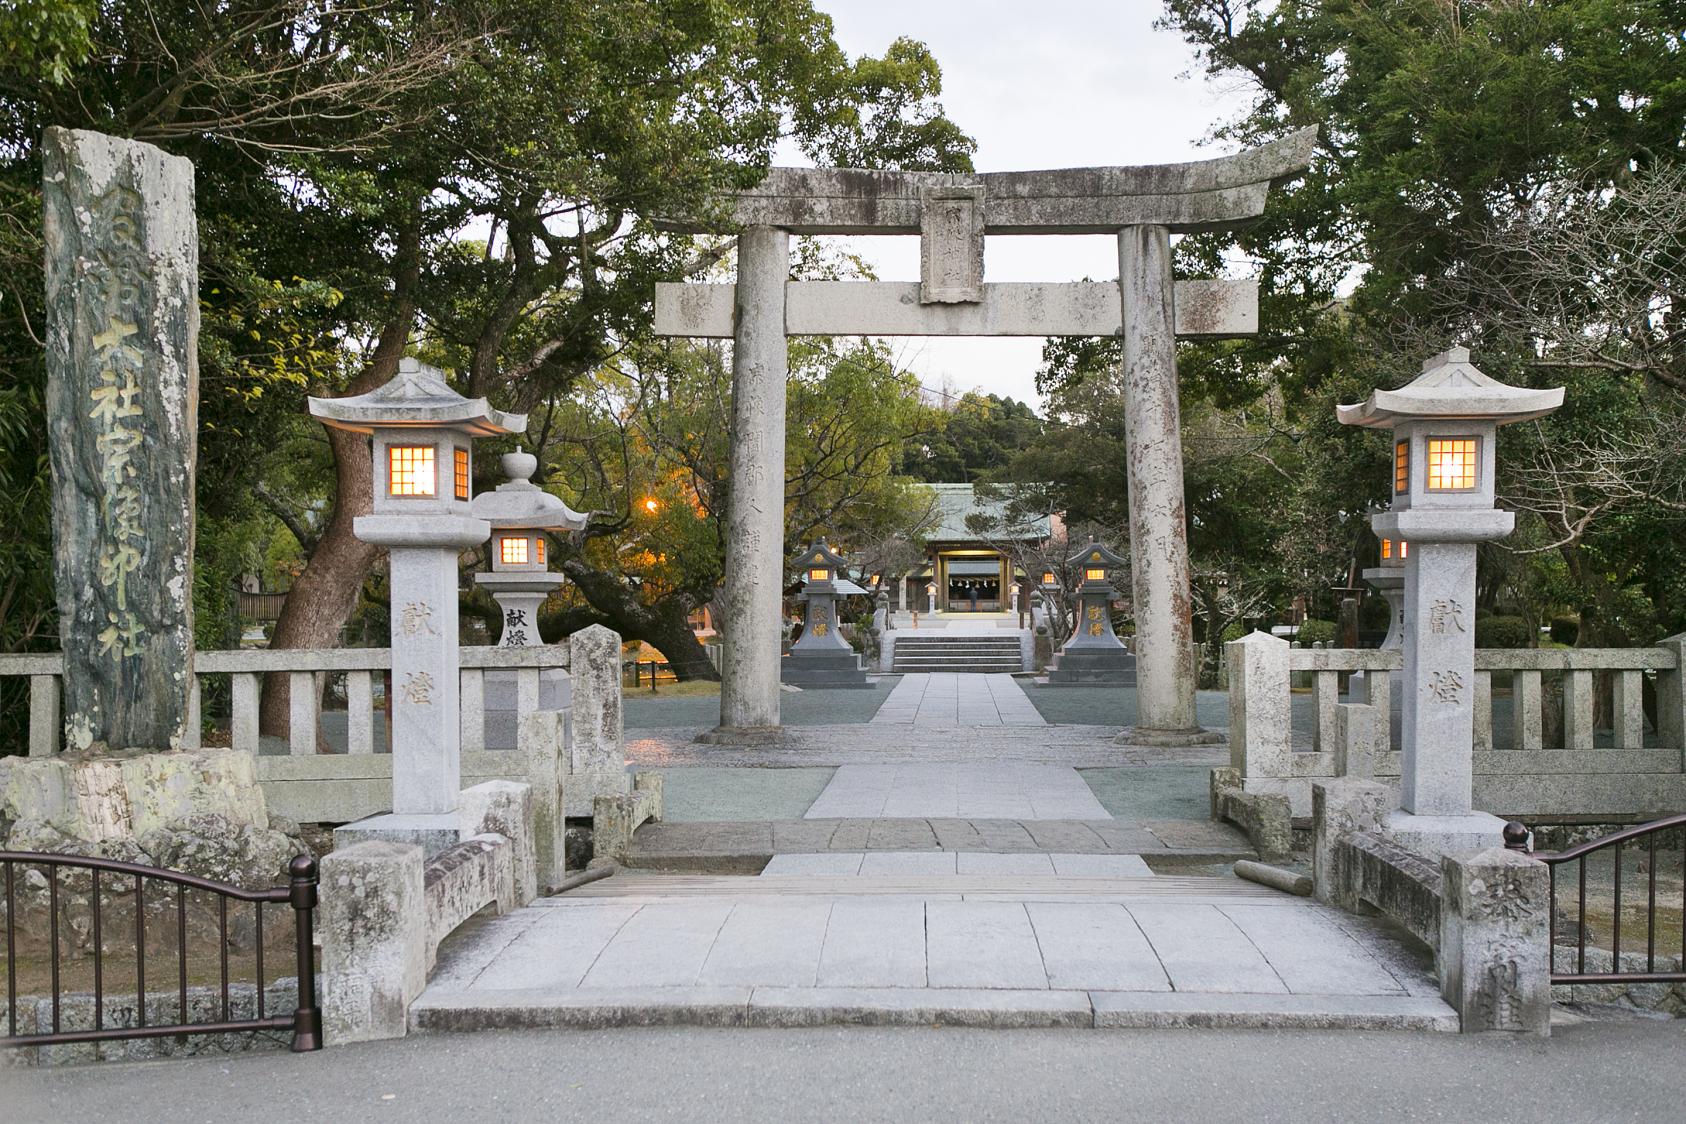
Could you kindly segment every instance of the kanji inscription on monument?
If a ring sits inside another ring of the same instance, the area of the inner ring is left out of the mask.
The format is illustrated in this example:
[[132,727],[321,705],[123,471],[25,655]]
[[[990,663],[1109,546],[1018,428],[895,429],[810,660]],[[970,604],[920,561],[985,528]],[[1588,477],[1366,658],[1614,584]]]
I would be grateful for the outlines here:
[[192,560],[194,536],[194,457],[197,408],[197,244],[191,163],[150,146],[87,131],[49,128],[43,138],[47,319],[47,404],[54,493],[55,570],[64,656],[66,736],[71,749],[171,748],[183,745],[192,685]]

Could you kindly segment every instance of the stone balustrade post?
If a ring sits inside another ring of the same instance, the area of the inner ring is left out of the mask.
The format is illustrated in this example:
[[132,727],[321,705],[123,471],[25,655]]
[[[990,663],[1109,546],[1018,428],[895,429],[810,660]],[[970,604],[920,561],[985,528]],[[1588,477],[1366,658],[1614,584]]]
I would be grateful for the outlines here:
[[623,695],[620,634],[596,624],[569,637],[572,708],[571,734],[566,752],[564,790],[566,815],[590,816],[595,795],[624,795],[628,784],[625,771]]
[[1675,654],[1676,667],[1660,672],[1658,680],[1658,729],[1665,747],[1681,750],[1684,768],[1686,768],[1686,633],[1663,640],[1659,646]]
[[1356,877],[1342,860],[1338,843],[1354,833],[1377,830],[1395,801],[1395,793],[1389,785],[1355,778],[1315,782],[1312,786],[1313,862],[1314,895],[1318,900],[1353,912],[1358,906]]
[[[518,748],[525,761],[527,779],[532,791],[531,800],[532,829],[537,885],[542,890],[559,885],[565,876],[565,776],[567,765],[564,741],[565,717],[562,712],[541,710],[522,716],[518,731]],[[495,827],[486,830],[502,831]]]
[[1291,776],[1291,719],[1289,685],[1289,643],[1258,630],[1225,646],[1229,673],[1230,736],[1231,766],[1239,771],[1243,784],[1258,778],[1286,779]]
[[1441,860],[1443,898],[1438,963],[1443,998],[1458,1011],[1464,1032],[1500,1031],[1549,1035],[1551,1003],[1549,924],[1549,867],[1525,854],[1496,847],[1462,859],[1446,854]]
[[318,932],[323,952],[320,985],[325,1040],[329,1045],[401,1037],[406,1033],[408,1008],[425,987],[427,970],[427,934],[423,852],[419,845],[371,839],[332,851],[321,860]]

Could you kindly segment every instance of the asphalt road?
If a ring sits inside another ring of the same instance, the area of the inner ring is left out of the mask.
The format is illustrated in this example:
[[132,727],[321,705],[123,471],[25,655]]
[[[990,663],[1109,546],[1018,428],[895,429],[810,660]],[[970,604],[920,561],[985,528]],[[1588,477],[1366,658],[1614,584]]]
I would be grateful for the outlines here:
[[529,1031],[425,1036],[299,1056],[273,1053],[0,1072],[0,1119],[18,1124],[45,1122],[406,1121],[894,1121],[1294,1121],[1581,1121],[1681,1120],[1686,1022],[1620,1021],[1560,1027],[1549,1041],[1411,1033],[1277,1031],[998,1031],[842,1028],[791,1030],[665,1028],[583,1032]]

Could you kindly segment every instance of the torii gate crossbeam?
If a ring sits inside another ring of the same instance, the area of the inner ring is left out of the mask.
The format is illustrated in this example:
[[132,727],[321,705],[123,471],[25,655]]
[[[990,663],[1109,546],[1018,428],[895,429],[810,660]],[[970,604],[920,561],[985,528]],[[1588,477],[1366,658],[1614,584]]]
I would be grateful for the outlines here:
[[[1134,607],[1137,627],[1138,721],[1122,738],[1134,744],[1183,744],[1214,739],[1197,725],[1175,339],[1243,336],[1257,332],[1257,286],[1253,281],[1172,281],[1169,234],[1232,228],[1259,216],[1273,184],[1308,167],[1317,130],[1309,127],[1268,145],[1219,159],[1177,164],[978,174],[773,168],[761,185],[711,203],[712,215],[666,218],[660,225],[687,233],[739,229],[737,285],[657,285],[657,334],[735,339],[721,724],[705,740],[739,744],[772,741],[779,733],[780,596],[783,584],[785,392],[788,335],[1122,336]],[[985,234],[1115,234],[1120,242],[1117,283],[986,284],[982,276]],[[920,234],[922,243],[920,283],[790,282],[788,237],[792,234]]]

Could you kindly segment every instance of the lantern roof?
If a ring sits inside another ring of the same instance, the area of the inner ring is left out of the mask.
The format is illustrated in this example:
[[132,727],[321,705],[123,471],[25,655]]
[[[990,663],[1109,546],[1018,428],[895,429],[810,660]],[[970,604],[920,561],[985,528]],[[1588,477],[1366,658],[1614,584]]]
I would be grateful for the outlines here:
[[1423,419],[1469,420],[1491,420],[1502,425],[1544,416],[1562,406],[1564,388],[1534,389],[1507,385],[1484,374],[1471,363],[1469,349],[1455,346],[1425,361],[1420,376],[1397,390],[1375,390],[1364,403],[1337,406],[1337,416],[1343,424],[1389,429],[1401,422]]
[[834,551],[822,540],[817,540],[791,561],[794,566],[803,569],[820,566],[829,567],[841,574],[846,574],[848,569],[848,561]]
[[378,427],[423,427],[456,429],[472,436],[482,437],[525,432],[527,418],[525,414],[512,414],[492,409],[485,398],[469,399],[450,389],[441,370],[407,357],[400,360],[398,372],[387,382],[369,393],[345,398],[308,398],[310,414],[330,427],[368,434]]
[[589,516],[572,510],[564,501],[532,483],[530,479],[537,467],[537,459],[529,453],[515,452],[501,457],[501,466],[509,480],[490,491],[475,496],[470,506],[472,516],[485,520],[495,529],[531,529],[555,531],[575,531],[584,529]]
[[1090,541],[1067,559],[1067,563],[1073,565],[1094,565],[1098,564],[1113,567],[1121,567],[1128,564],[1128,559],[1116,553],[1100,542],[1092,535]]

